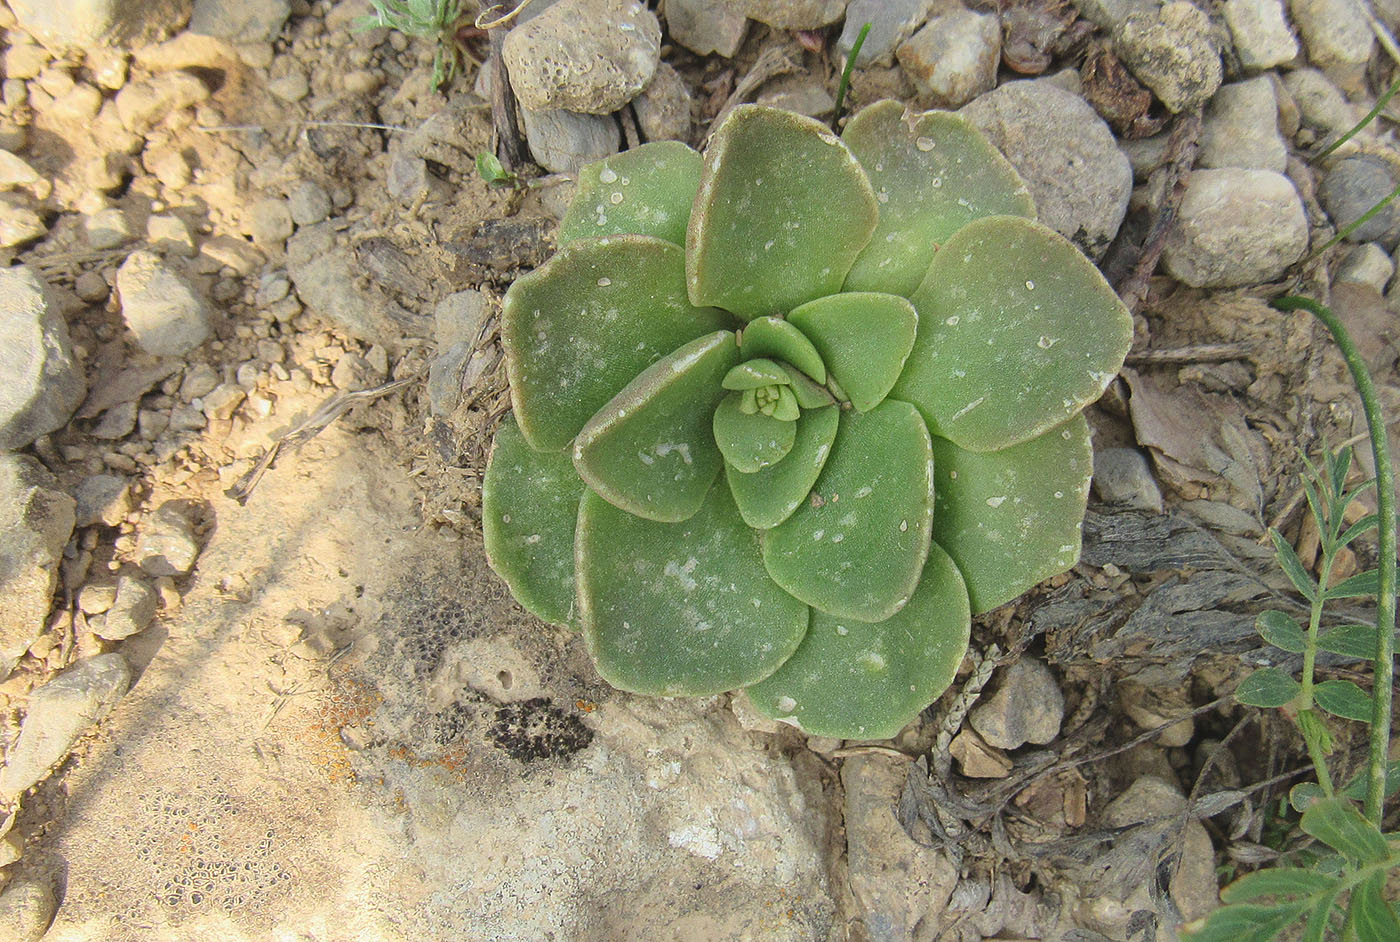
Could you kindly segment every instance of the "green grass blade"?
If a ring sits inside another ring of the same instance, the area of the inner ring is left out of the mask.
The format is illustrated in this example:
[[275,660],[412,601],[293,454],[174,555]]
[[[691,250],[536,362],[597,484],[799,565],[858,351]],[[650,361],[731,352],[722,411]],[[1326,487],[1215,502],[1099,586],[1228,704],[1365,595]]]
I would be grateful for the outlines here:
[[1380,97],[1370,112],[1348,131],[1318,154],[1317,160],[1325,158],[1334,152],[1368,125],[1378,116],[1400,88],[1400,79],[1396,80]]

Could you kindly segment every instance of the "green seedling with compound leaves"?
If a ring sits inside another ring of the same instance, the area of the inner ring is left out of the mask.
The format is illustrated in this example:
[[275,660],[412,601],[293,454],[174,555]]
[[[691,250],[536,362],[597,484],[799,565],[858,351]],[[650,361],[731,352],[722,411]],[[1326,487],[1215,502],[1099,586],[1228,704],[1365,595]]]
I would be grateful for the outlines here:
[[1033,202],[1012,167],[967,121],[948,113],[911,114],[887,100],[855,114],[840,137],[812,119],[760,106],[739,106],[719,126],[705,156],[676,141],[647,144],[584,168],[550,262],[513,283],[505,298],[501,325],[514,412],[499,427],[484,484],[483,521],[488,558],[521,604],[547,622],[577,627],[602,677],[621,690],[656,696],[703,696],[743,688],[759,711],[811,733],[842,738],[892,737],[949,686],[967,648],[971,615],[997,607],[1076,562],[1092,464],[1088,424],[1081,414],[1120,369],[1132,337],[1130,315],[1097,270],[1072,244],[1035,220]]

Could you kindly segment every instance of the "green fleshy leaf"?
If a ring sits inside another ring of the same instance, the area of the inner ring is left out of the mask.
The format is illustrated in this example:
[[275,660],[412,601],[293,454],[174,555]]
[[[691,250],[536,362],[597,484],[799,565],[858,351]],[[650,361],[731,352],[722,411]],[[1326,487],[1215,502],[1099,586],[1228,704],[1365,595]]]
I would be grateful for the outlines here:
[[918,288],[939,245],[973,219],[999,214],[1035,218],[1035,205],[1023,181],[1005,158],[965,118],[945,111],[908,116],[902,104],[886,100],[868,106],[850,120],[841,136],[860,161],[874,188],[879,206],[879,224],[847,277],[844,290],[886,292],[908,297]]
[[1290,867],[1274,867],[1246,875],[1228,886],[1221,893],[1222,900],[1227,903],[1248,901],[1264,897],[1282,897],[1286,898],[1316,895],[1338,885],[1339,881],[1310,869]]
[[932,432],[972,451],[993,451],[1029,440],[1072,417],[1097,398],[1120,369],[1132,339],[1132,317],[1100,273],[1070,242],[1046,227],[1021,217],[1003,216],[974,220],[953,235],[936,254],[925,278],[910,299],[919,313],[918,336],[904,372],[890,395],[916,404]]
[[574,446],[574,465],[588,486],[621,509],[650,520],[669,522],[685,521],[700,508],[723,463],[712,433],[713,412],[725,394],[719,382],[739,359],[733,332],[719,331],[690,342],[643,371],[583,427]]
[[877,204],[868,180],[848,148],[825,127],[811,118],[757,105],[739,105],[717,129],[705,157],[704,171],[692,213],[686,244],[687,281],[693,303],[724,308],[746,320],[785,313],[805,302],[839,291],[855,257],[868,241],[877,219]]
[[778,399],[774,410],[772,414],[774,418],[787,422],[795,422],[800,414],[800,409],[795,395],[788,386],[778,387]]
[[791,312],[789,322],[803,332],[817,349],[831,374],[837,379],[857,411],[868,412],[883,400],[898,379],[913,345],[919,317],[910,301],[895,295],[863,292],[851,292],[824,297],[803,305]]
[[1081,415],[1027,442],[997,452],[979,453],[965,450],[944,439],[934,437],[937,508],[934,519],[933,538],[950,552],[967,581],[974,614],[985,612],[1015,598],[1039,582],[1065,571],[1077,561],[1081,544],[1081,528],[1093,465],[1088,425]]
[[486,555],[493,569],[504,579],[520,604],[542,620],[559,625],[570,625],[575,604],[574,537],[579,501],[585,488],[566,452],[540,452],[529,447],[513,417],[507,415],[499,425],[483,482],[482,517]]
[[1380,862],[1388,856],[1388,850],[1385,838],[1377,828],[1369,821],[1345,798],[1330,798],[1316,802],[1305,811],[1300,822],[1302,830],[1343,855],[1352,865],[1357,867]]
[[627,234],[649,235],[683,247],[692,204],[699,185],[703,159],[697,151],[678,141],[660,141],[645,144],[586,166],[580,171],[576,194],[560,225],[556,242],[561,246],[580,238]]
[[832,406],[804,412],[796,422],[796,440],[787,457],[777,464],[752,474],[743,474],[727,466],[726,478],[741,515],[748,525],[757,529],[769,529],[783,522],[808,498],[828,457],[837,432],[840,410]]
[[1264,708],[1282,707],[1297,697],[1301,691],[1301,686],[1292,676],[1278,668],[1266,667],[1255,671],[1244,679],[1237,688],[1234,695],[1237,701],[1246,705]]
[[808,633],[792,657],[772,675],[747,690],[755,706],[765,715],[795,724],[810,734],[839,738],[881,739],[893,737],[946,689],[952,681],[967,649],[970,626],[970,608],[961,576],[948,554],[933,544],[917,588],[907,605],[887,620],[870,624],[814,612]]
[[831,455],[813,489],[814,498],[799,506],[787,520],[763,534],[763,559],[773,579],[795,597],[832,616],[870,622],[886,620],[906,604],[917,585],[929,551],[933,504],[932,458],[928,432],[916,410],[908,404],[890,399],[868,413],[843,412]]
[[713,428],[715,441],[728,467],[745,474],[751,474],[779,463],[792,449],[796,436],[796,422],[786,421],[760,413],[746,414],[740,409],[741,393],[732,392],[720,402],[713,415]]
[[1289,791],[1289,803],[1293,810],[1299,813],[1303,812],[1315,802],[1327,796],[1319,784],[1315,782],[1304,782],[1294,785]]
[[1316,705],[1328,713],[1346,719],[1362,722],[1369,722],[1372,715],[1372,697],[1353,682],[1345,680],[1328,680],[1315,685],[1313,693]]
[[1255,626],[1257,631],[1266,642],[1291,653],[1302,653],[1306,647],[1306,638],[1304,630],[1298,622],[1284,613],[1276,610],[1268,610],[1257,615]]
[[749,390],[771,385],[788,385],[791,381],[786,371],[777,363],[769,359],[755,358],[739,364],[724,377],[722,384],[726,390]]
[[1298,591],[1310,602],[1316,599],[1317,592],[1317,583],[1303,565],[1292,545],[1276,529],[1270,528],[1268,532],[1275,549],[1278,563]]
[[787,362],[819,384],[827,382],[826,368],[820,355],[807,337],[788,321],[775,317],[761,317],[753,320],[745,327],[740,335],[740,349],[745,358],[765,357]]
[[532,448],[555,451],[566,447],[589,419],[649,365],[689,341],[730,325],[729,319],[722,311],[692,307],[685,292],[683,251],[670,243],[644,236],[618,236],[604,239],[579,240],[564,247],[544,266],[518,279],[506,293],[502,313],[502,333],[513,406],[521,430]]
[[617,689],[657,696],[705,696],[744,686],[765,678],[793,653],[807,630],[809,609],[772,582],[762,565],[755,533],[741,520],[726,487],[713,487],[698,513],[682,524],[665,524],[644,520],[618,509],[591,492],[584,495],[579,514],[577,548],[580,619],[584,640],[601,676]]
[[819,385],[800,370],[794,367],[786,366],[785,371],[789,377],[790,385],[797,403],[801,409],[816,409],[831,405],[835,402],[834,397],[823,387]]
[[1377,654],[1376,628],[1372,626],[1358,625],[1346,625],[1320,632],[1318,639],[1318,646],[1320,650],[1347,656],[1373,660]]

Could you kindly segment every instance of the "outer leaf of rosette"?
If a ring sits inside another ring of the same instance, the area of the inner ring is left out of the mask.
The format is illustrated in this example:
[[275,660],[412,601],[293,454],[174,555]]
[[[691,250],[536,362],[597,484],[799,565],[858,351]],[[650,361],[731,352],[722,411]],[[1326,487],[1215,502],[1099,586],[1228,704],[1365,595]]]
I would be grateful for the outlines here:
[[747,689],[756,709],[773,718],[794,724],[809,734],[840,738],[879,739],[894,737],[950,685],[965,654],[970,634],[969,602],[962,578],[951,558],[934,542],[913,596],[905,607],[884,622],[868,623],[838,618],[814,611],[808,633],[795,653],[774,674]]
[[818,383],[823,384],[827,381],[826,368],[817,350],[801,331],[783,319],[769,316],[753,319],[743,330],[740,336],[740,350],[745,359],[760,358],[769,358],[789,363]]
[[744,474],[752,474],[779,463],[790,453],[796,438],[796,422],[783,420],[761,413],[746,414],[740,410],[741,393],[731,392],[718,405],[713,414],[713,429],[715,442],[724,458],[726,467]]
[[745,320],[786,312],[804,302],[839,291],[856,256],[868,240],[878,218],[875,197],[861,167],[844,143],[815,119],[764,106],[740,104],[719,127],[706,154],[704,169],[692,213],[686,242],[687,282],[693,304],[723,307]]
[[803,411],[795,423],[796,435],[794,445],[785,458],[776,464],[751,474],[742,473],[726,466],[726,478],[741,515],[748,525],[757,529],[768,529],[781,523],[806,501],[826,462],[837,432],[840,410],[834,406]]
[[684,523],[667,524],[644,520],[619,509],[589,491],[580,504],[576,550],[580,619],[584,640],[601,676],[615,687],[636,693],[665,696],[710,695],[750,684],[768,675],[792,654],[806,632],[810,610],[770,580],[761,562],[756,534],[741,520],[726,487],[713,487],[698,512]]
[[546,622],[567,626],[572,624],[575,605],[574,541],[579,502],[585,488],[566,452],[540,452],[529,447],[512,415],[505,417],[498,428],[483,482],[482,509],[485,550],[492,568],[506,581],[514,597],[523,607]]
[[617,507],[650,520],[670,522],[684,521],[699,510],[723,463],[712,432],[713,413],[726,393],[720,384],[723,377],[738,361],[738,348],[732,331],[718,331],[687,343],[643,371],[590,419],[577,436],[573,454],[574,466],[587,485]]
[[509,289],[503,302],[502,333],[513,406],[521,430],[532,447],[550,451],[564,448],[592,416],[649,365],[689,341],[730,325],[730,320],[722,311],[691,306],[685,289],[683,249],[650,236],[626,235],[571,242],[539,269],[518,279]]
[[1122,365],[1132,340],[1132,317],[1098,270],[1069,242],[1045,226],[1019,217],[1003,216],[974,220],[953,236],[936,255],[922,284],[911,298],[920,315],[917,340],[892,394],[918,406],[932,433],[973,451],[992,451],[1029,440],[1061,424],[1098,398]]
[[967,451],[942,438],[933,438],[936,503],[933,538],[950,553],[965,578],[974,613],[985,612],[1015,598],[1034,585],[1072,567],[1080,556],[1082,524],[1092,472],[1092,452],[1087,421],[1081,415],[1029,441],[997,452],[979,453]]
[[811,498],[796,509],[786,521],[764,533],[763,558],[772,579],[797,598],[834,617],[873,622],[888,619],[908,602],[917,585],[929,551],[933,506],[933,462],[929,434],[916,409],[907,403],[888,399],[869,413],[843,412],[831,453],[814,487]]
[[914,306],[907,300],[896,295],[868,292],[849,292],[816,299],[790,312],[789,322],[809,338],[855,408],[867,413],[883,400],[899,377],[915,341],[918,319]]
[[887,100],[870,105],[849,120],[842,137],[861,162],[876,193],[880,214],[876,231],[849,273],[843,290],[887,292],[909,297],[921,282],[938,247],[970,221],[986,216],[1011,215],[1035,218],[1035,206],[1027,188],[1012,166],[968,120],[949,112],[929,112],[910,117],[901,103]]
[[559,228],[556,242],[561,246],[576,239],[629,233],[653,236],[683,247],[691,209],[699,183],[703,159],[697,151],[678,141],[659,141],[645,144],[586,166],[580,172],[575,196]]

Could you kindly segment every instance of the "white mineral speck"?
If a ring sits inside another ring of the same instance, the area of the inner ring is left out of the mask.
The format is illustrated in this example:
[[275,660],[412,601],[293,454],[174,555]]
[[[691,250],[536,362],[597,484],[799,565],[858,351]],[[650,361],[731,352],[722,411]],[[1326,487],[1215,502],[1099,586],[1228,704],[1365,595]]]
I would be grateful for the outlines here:
[[793,712],[797,706],[797,702],[792,698],[788,696],[782,696],[777,699],[776,706],[780,712],[789,713]]
[[989,507],[994,509],[999,507],[1006,499],[1005,495],[1004,496],[993,497],[987,498],[986,503]]
[[617,180],[618,176],[616,172],[610,168],[605,167],[599,174],[599,181],[606,184],[611,184]]
[[602,277],[597,280],[597,285],[600,287],[606,287],[611,285],[612,283],[610,279],[606,277]]
[[931,151],[934,147],[935,143],[931,138],[925,137],[918,137],[915,142],[917,149],[923,152]]
[[842,625],[838,625],[836,628],[836,633],[840,636],[846,636],[849,634],[849,630],[846,626]]
[[952,315],[945,320],[945,324],[949,326],[956,326],[960,321],[960,316],[956,315]]
[[1035,286],[1033,281],[1027,280],[1025,283],[1027,290],[1033,290]]
[[611,203],[614,205],[620,204],[623,200],[623,194],[620,192],[613,192],[609,198]]
[[502,514],[502,522],[507,524],[511,523],[511,515],[507,514]]
[[907,518],[906,520],[901,520],[899,527],[900,532],[907,532],[908,526]]

